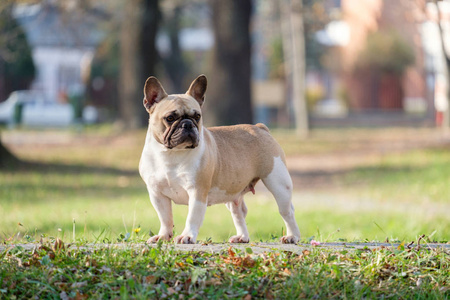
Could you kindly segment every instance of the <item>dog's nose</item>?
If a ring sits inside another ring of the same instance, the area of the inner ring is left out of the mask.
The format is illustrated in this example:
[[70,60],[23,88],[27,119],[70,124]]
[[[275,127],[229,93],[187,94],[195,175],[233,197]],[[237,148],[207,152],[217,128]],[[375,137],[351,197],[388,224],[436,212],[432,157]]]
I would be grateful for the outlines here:
[[180,124],[181,128],[186,129],[192,129],[194,125],[193,124],[191,120],[187,119],[183,120],[182,120]]

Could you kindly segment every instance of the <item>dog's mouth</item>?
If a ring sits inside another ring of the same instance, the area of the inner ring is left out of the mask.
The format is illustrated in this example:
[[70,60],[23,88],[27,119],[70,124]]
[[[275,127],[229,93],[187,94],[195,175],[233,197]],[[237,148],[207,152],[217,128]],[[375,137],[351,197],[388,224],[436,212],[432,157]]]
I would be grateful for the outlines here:
[[199,135],[198,124],[187,118],[178,120],[172,124],[172,126],[168,127],[164,136],[164,146],[170,149],[176,148],[179,149],[193,149],[197,147],[199,143]]

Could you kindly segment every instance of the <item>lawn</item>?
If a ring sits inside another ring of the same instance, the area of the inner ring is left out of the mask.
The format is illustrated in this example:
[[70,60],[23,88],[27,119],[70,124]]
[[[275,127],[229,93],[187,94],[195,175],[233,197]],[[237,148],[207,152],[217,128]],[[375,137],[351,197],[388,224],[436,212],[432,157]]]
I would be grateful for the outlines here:
[[130,245],[83,248],[73,244],[67,248],[61,240],[51,241],[45,240],[32,251],[26,251],[20,246],[11,246],[0,253],[0,298],[11,299],[37,298],[42,299],[105,299],[117,298],[124,299],[268,299],[372,299],[376,298],[411,299],[447,299],[450,295],[450,255],[442,249],[408,248],[402,245],[398,247],[382,247],[377,249],[337,250],[312,247],[297,253],[286,251],[256,254],[249,248],[242,250],[231,247],[218,253],[175,251],[173,246],[160,243],[155,247]]
[[[140,227],[141,233],[158,232],[159,222],[155,212],[149,201],[145,187],[137,172],[137,168],[145,132],[137,131],[125,134],[115,134],[105,129],[91,129],[84,133],[70,132],[18,132],[10,149],[26,163],[20,167],[0,171],[0,233],[2,239],[19,239],[25,236],[30,240],[39,240],[41,235],[74,240],[115,242]],[[448,217],[450,190],[450,145],[383,154],[376,162],[363,163],[349,170],[330,175],[333,186],[322,185],[311,189],[296,189],[293,199],[297,218],[304,242],[313,237],[324,241],[345,240],[349,241],[384,240],[410,241],[423,234],[436,241],[450,241],[450,221]],[[309,141],[296,141],[292,133],[275,131],[275,135],[290,156],[329,155],[348,152],[371,145],[386,137],[382,130],[315,131]],[[250,194],[246,197],[249,210],[247,221],[252,241],[267,241],[280,237],[284,229],[274,199],[261,187],[255,196]],[[230,214],[223,204],[208,208],[205,220],[198,239],[222,242],[235,232]],[[181,233],[187,212],[186,206],[174,206],[175,232]],[[397,130],[397,136],[403,136],[402,130]]]
[[[144,185],[136,171],[145,132],[138,131],[114,135],[110,130],[91,129],[86,132],[22,132],[6,133],[2,140],[9,141],[9,147],[24,163],[16,167],[0,171],[0,239],[5,250],[0,251],[0,299],[118,299],[256,299],[359,299],[363,298],[450,299],[450,254],[447,249],[427,249],[426,242],[450,240],[449,198],[450,154],[448,143],[423,147],[404,147],[399,151],[372,151],[412,133],[397,129],[387,135],[381,130],[316,130],[308,141],[298,141],[288,131],[274,133],[290,158],[301,158],[309,167],[291,166],[296,189],[293,198],[303,243],[313,239],[320,241],[399,241],[401,246],[375,249],[345,250],[310,246],[298,253],[279,251],[254,254],[250,245],[244,250],[233,248],[218,253],[196,252],[179,252],[169,242],[152,247],[143,244],[151,232],[159,230],[159,221],[149,201]],[[284,229],[274,201],[263,188],[257,188],[257,194],[246,197],[249,210],[247,220],[252,242],[278,240]],[[199,238],[202,243],[221,243],[234,233],[231,217],[224,205],[209,206]],[[188,207],[174,206],[175,233],[182,231]],[[345,165],[344,155],[363,158],[356,164]],[[418,240],[423,235],[422,248],[407,247],[407,243]],[[35,248],[28,252],[18,243],[32,242]],[[107,243],[99,246],[91,243]],[[331,164],[324,163],[331,158]]]

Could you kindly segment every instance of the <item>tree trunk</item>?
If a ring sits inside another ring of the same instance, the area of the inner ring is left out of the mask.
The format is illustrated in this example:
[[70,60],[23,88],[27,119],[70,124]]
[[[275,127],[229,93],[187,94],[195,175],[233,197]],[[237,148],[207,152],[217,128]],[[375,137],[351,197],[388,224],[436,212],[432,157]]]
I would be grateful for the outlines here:
[[19,161],[9,150],[5,148],[3,144],[0,139],[0,169],[3,168],[11,166],[17,164]]
[[159,59],[159,56],[156,47],[156,37],[161,19],[161,13],[159,5],[159,0],[142,0],[142,24],[140,30],[139,43],[140,47],[139,51],[139,55],[141,59],[141,66],[139,75],[140,79],[138,83],[138,98],[141,124],[146,126],[148,123],[148,112],[143,108],[142,103],[143,96],[142,92],[146,79],[150,76],[155,76],[156,65]]
[[218,125],[226,125],[242,123],[252,123],[253,119],[251,100],[251,48],[249,28],[252,8],[252,0],[211,0],[213,15],[212,19],[215,38],[215,44],[213,52],[213,60],[211,73],[209,75],[209,91],[206,96],[205,109],[208,112],[205,118],[207,123]]
[[171,80],[172,84],[172,90],[177,92],[181,92],[187,87],[183,85],[183,80],[187,72],[187,68],[182,55],[182,51],[180,47],[179,35],[181,24],[180,25],[182,4],[180,2],[172,9],[171,14],[166,20],[166,29],[167,29],[170,41],[170,47],[171,49],[169,55],[163,58],[163,60],[167,73]]
[[124,129],[132,129],[140,126],[140,112],[139,110],[142,106],[139,99],[144,97],[139,97],[139,78],[140,80],[139,63],[140,59],[138,43],[141,16],[142,14],[140,10],[142,0],[129,0],[125,2],[124,15],[121,26],[120,39],[120,59],[119,92],[119,108],[120,120]]
[[443,130],[447,131],[450,127],[450,86],[449,88],[450,80],[450,59],[449,55],[450,53],[447,48],[445,42],[444,38],[445,34],[441,21],[441,15],[443,12],[439,9],[438,0],[433,0],[434,3],[438,12],[438,18],[437,22],[438,24],[442,49],[446,65],[446,70],[445,74],[447,85],[447,109],[441,113],[443,113],[442,123],[441,126]]
[[302,11],[302,0],[281,0],[281,6],[282,30],[283,46],[285,58],[285,68],[287,84],[290,91],[286,94],[291,95],[295,114],[295,123],[297,135],[302,138],[308,137],[309,129],[308,114],[305,96],[305,48],[304,31]]
[[157,60],[157,55],[155,47],[155,40],[158,24],[160,17],[158,0],[129,0],[125,2],[124,12],[124,16],[121,27],[120,38],[120,55],[119,100],[120,120],[124,129],[131,129],[140,127],[147,124],[148,118],[148,114],[143,107],[142,101],[143,97],[143,88],[146,78],[154,74],[155,65]]

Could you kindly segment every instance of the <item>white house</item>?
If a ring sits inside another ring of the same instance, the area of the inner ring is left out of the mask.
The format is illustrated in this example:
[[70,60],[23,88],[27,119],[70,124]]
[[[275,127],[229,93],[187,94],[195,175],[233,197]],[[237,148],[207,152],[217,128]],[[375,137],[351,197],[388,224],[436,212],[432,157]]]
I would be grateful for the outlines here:
[[83,91],[85,87],[83,76],[88,74],[90,66],[96,47],[102,39],[102,33],[98,30],[96,25],[98,18],[95,13],[80,13],[76,11],[63,11],[51,1],[45,1],[39,4],[30,5],[22,4],[15,6],[14,15],[25,32],[32,51],[32,55],[36,68],[36,76],[32,84],[31,89],[40,91],[44,93],[48,101],[64,101],[65,96],[75,92]]

